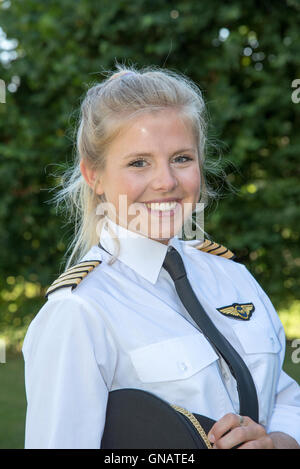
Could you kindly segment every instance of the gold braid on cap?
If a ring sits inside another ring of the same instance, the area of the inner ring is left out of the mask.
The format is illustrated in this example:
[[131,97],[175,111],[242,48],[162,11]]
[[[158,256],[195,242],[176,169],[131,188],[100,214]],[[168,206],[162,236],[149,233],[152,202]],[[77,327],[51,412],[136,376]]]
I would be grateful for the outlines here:
[[171,407],[185,416],[191,423],[195,429],[200,435],[201,437],[208,449],[212,449],[212,446],[203,428],[200,424],[199,422],[193,414],[186,409],[176,405],[171,405]]

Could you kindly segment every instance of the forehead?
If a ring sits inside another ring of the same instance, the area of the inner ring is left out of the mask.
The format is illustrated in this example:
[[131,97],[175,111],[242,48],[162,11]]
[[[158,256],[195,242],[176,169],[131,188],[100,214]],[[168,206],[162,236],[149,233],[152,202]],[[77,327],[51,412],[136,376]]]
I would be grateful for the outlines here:
[[179,141],[182,145],[183,140],[187,143],[196,145],[196,141],[191,121],[184,114],[172,109],[157,110],[159,111],[144,112],[140,114],[123,120],[120,124],[118,133],[112,141],[112,146],[119,146],[133,144],[133,145],[144,144],[163,145],[172,144],[176,145]]

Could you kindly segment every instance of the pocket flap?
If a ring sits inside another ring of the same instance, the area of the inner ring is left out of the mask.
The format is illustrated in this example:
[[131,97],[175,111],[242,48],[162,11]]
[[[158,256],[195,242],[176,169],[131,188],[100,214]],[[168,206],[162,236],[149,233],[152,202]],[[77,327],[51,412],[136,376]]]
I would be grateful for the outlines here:
[[218,359],[218,356],[203,335],[199,333],[181,337],[178,337],[164,341],[155,343],[144,347],[133,350],[130,353],[131,359],[141,381],[146,382],[158,382],[184,379],[189,377],[196,373]]

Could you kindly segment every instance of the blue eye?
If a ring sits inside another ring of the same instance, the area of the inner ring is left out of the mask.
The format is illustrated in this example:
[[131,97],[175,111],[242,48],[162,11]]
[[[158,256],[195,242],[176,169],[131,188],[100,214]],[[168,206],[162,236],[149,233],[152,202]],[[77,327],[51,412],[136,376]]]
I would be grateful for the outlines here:
[[176,159],[180,158],[184,158],[187,160],[183,162],[190,161],[193,159],[190,157],[185,155],[181,155],[177,157],[176,158]]
[[[145,166],[138,165],[136,164],[141,162],[145,162],[147,161],[143,159],[139,159],[129,163],[128,166],[136,167],[137,168],[141,168]],[[186,159],[182,162],[185,163],[188,161],[191,161],[192,159],[191,157],[184,155],[180,155],[174,158],[176,159],[174,160],[183,159],[181,158]]]
[[129,166],[138,167],[143,167],[141,166],[136,166],[136,163],[143,162],[145,162],[145,160],[141,159],[134,161],[130,163],[129,162]]

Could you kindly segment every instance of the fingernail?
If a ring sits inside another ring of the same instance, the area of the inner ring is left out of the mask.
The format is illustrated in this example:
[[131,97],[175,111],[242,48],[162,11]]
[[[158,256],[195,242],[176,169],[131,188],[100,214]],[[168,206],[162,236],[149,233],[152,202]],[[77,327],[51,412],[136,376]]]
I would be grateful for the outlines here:
[[213,434],[212,434],[208,436],[210,442],[213,443],[215,442],[215,438]]

